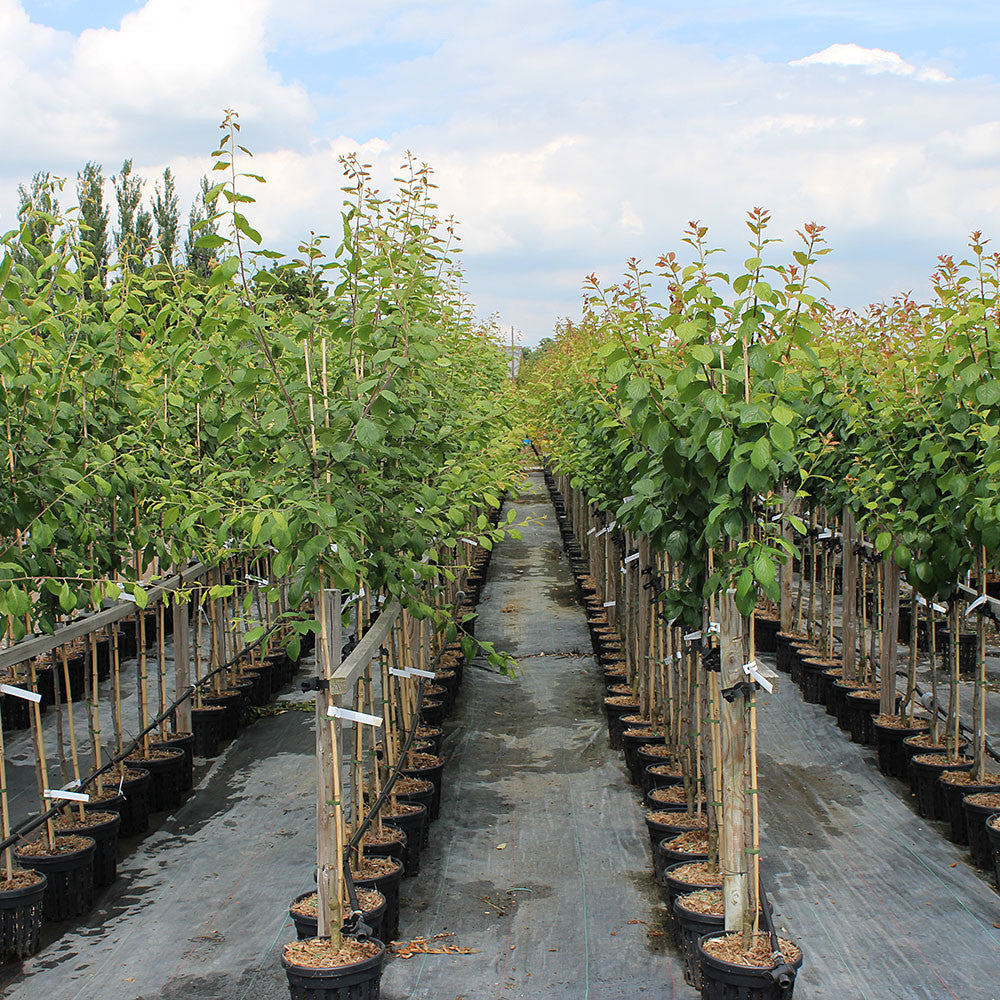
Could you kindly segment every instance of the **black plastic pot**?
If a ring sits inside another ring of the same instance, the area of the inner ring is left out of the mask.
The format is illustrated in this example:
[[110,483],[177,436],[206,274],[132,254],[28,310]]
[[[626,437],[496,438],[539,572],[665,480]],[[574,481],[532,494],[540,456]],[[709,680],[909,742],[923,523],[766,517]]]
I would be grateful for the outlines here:
[[424,724],[437,727],[441,725],[444,720],[445,714],[444,703],[435,699],[426,698],[421,701],[420,714],[421,719]]
[[[690,882],[677,877],[672,873],[692,862],[686,861],[667,866],[664,873],[664,884],[668,893],[668,907],[673,911],[674,903],[678,897],[703,889],[721,888],[721,875],[719,886],[712,886]],[[677,940],[680,946],[681,939],[678,935]]]
[[707,853],[689,852],[678,851],[665,846],[671,838],[667,838],[654,846],[653,852],[654,870],[654,879],[658,885],[666,887],[666,869],[676,865],[707,860]]
[[380,951],[374,956],[361,962],[335,969],[316,969],[297,966],[291,963],[282,954],[282,964],[285,970],[290,992],[291,1000],[378,1000],[385,949],[379,940]]
[[928,754],[914,756],[909,763],[916,787],[918,813],[926,819],[938,820],[947,819],[947,804],[944,790],[938,779],[943,772],[949,770],[970,770],[973,765],[971,760],[965,762],[940,764],[921,760],[921,756],[932,756]]
[[57,921],[72,919],[86,912],[92,907],[94,891],[93,864],[96,847],[94,838],[81,838],[87,841],[86,846],[74,851],[53,855],[29,856],[16,852],[17,860],[22,867],[30,868],[46,876],[47,882],[43,900],[43,915],[46,920]]
[[777,635],[780,629],[780,623],[778,619],[763,615],[756,615],[755,620],[755,647],[757,652],[770,653],[776,653]]
[[419,738],[430,742],[432,746],[431,752],[439,756],[443,739],[443,729],[439,727],[424,727],[424,729],[420,734]]
[[792,646],[792,642],[804,638],[793,633],[787,633],[779,631],[775,637],[775,653],[777,670],[787,673],[791,671],[793,653]]
[[973,796],[967,796],[963,800],[963,808],[966,821],[967,838],[970,849],[971,858],[975,866],[984,870],[989,870],[992,866],[992,854],[987,825],[987,820],[992,816],[1000,813],[1000,807],[980,804],[974,801]]
[[103,811],[119,811],[121,818],[121,824],[119,828],[119,838],[125,838],[140,835],[148,829],[150,806],[149,800],[151,779],[149,772],[136,769],[136,776],[120,781],[121,797],[100,802]]
[[224,707],[216,705],[211,706],[206,704],[203,708],[192,708],[191,715],[193,734],[193,755],[206,758],[214,757],[219,753],[226,721],[226,712]]
[[666,787],[683,783],[683,776],[670,773],[660,773],[657,769],[662,768],[666,761],[660,759],[655,762],[645,766],[641,778],[641,786],[643,790],[647,794],[654,789]]
[[442,790],[444,761],[439,764],[428,767],[400,767],[400,773],[406,776],[428,781],[433,785],[433,794],[427,811],[429,823],[435,821],[439,815]]
[[[930,753],[945,753],[945,744],[934,746],[923,746],[913,742],[923,734],[917,736],[904,738],[902,748],[907,764],[907,780],[909,781],[911,793],[917,795],[917,786],[915,773],[910,765],[914,756]],[[966,746],[964,743],[957,749],[960,754],[964,752]]]
[[393,824],[384,824],[384,828],[391,830],[397,834],[399,839],[383,843],[365,843],[364,848],[365,856],[390,858],[403,863],[404,861],[407,842],[407,835],[403,830]]
[[943,781],[939,776],[940,790],[945,804],[945,818],[950,826],[949,836],[952,841],[958,844],[969,844],[966,814],[963,801],[966,796],[982,792],[991,792],[1000,791],[1000,785],[994,783],[984,784],[957,784]]
[[845,708],[845,717],[848,723],[851,741],[858,744],[867,745],[874,743],[875,737],[872,718],[879,711],[880,699],[879,694],[863,689],[847,693]]
[[[0,694],[0,716],[5,731],[23,730],[30,727],[30,703],[23,698]],[[2,681],[13,686],[24,686],[24,682],[7,677]]]
[[698,944],[701,937],[724,929],[724,917],[692,911],[683,906],[683,896],[677,895],[673,901],[673,911],[675,931],[675,937],[685,959],[683,974],[686,983],[700,990],[702,985],[701,968],[698,951]]
[[418,811],[398,815],[386,813],[386,818],[395,826],[401,829],[406,833],[407,839],[406,848],[403,861],[406,877],[412,877],[418,874],[420,865],[420,854],[423,844],[425,828],[428,822],[427,808],[420,803],[415,802],[406,804],[420,807]]
[[836,719],[838,727],[845,731],[850,731],[850,724],[848,696],[851,692],[861,689],[861,685],[854,681],[846,681],[842,678],[832,684],[831,693],[833,704],[833,714]]
[[252,697],[255,683],[253,679],[241,675],[230,684],[230,689],[239,692],[240,696],[238,729],[244,727],[253,721],[252,709]]
[[877,750],[879,770],[885,775],[903,780],[907,779],[908,762],[909,758],[903,751],[903,739],[927,731],[928,726],[918,726],[902,729],[880,725],[873,716],[872,723]]
[[193,763],[194,737],[192,733],[169,734],[166,739],[150,743],[153,749],[163,749],[180,750],[185,756],[185,761],[180,774],[180,787],[182,792],[190,789],[193,785]]
[[833,715],[835,711],[833,700],[833,684],[842,677],[842,669],[838,667],[834,667],[822,671],[818,679],[819,687],[819,703],[823,705],[828,715]]
[[1000,820],[995,816],[990,816],[986,822],[986,831],[992,852],[993,856],[993,867],[996,887],[1000,892]]
[[119,813],[110,810],[102,814],[104,818],[99,818],[100,813],[87,817],[88,823],[65,830],[57,830],[57,837],[62,837],[78,835],[88,837],[95,841],[95,850],[93,860],[93,880],[94,888],[102,888],[114,882],[117,874],[117,851],[121,818]]
[[[300,901],[315,894],[315,890],[301,894],[293,900],[289,908],[289,914],[295,926],[298,939],[307,939],[316,937],[318,933],[318,918],[309,915],[296,912],[295,907]],[[372,936],[381,940],[384,932],[384,920],[386,908],[386,902],[384,896],[379,904],[374,910],[364,910],[362,920],[371,928]]]
[[804,700],[812,704],[825,704],[823,676],[824,671],[835,668],[839,665],[836,660],[826,658],[818,655],[800,656],[800,669],[802,691]]
[[35,667],[35,692],[41,695],[39,707],[42,712],[55,703],[55,691],[53,670],[51,666]]
[[[690,831],[693,827],[653,820],[647,813],[644,818],[652,849],[655,851],[658,844],[681,833]],[[684,811],[678,810],[655,810],[659,812],[670,812],[679,817],[685,815]]]
[[110,676],[111,670],[111,640],[107,637],[97,639],[96,644],[98,679],[100,681],[106,680]]
[[238,690],[226,693],[205,697],[202,703],[208,706],[217,706],[223,709],[219,733],[222,741],[230,741],[237,735],[242,717],[243,696]]
[[425,790],[413,792],[397,792],[397,801],[423,805],[428,811],[428,822],[424,823],[422,828],[423,838],[421,848],[428,846],[429,842],[430,818],[430,808],[435,794],[433,784],[428,782],[429,787]]
[[243,678],[250,682],[248,701],[251,707],[260,707],[268,703],[269,697],[269,676],[266,682],[259,670],[247,668],[243,673]]
[[44,899],[47,887],[47,877],[40,872],[42,880],[34,885],[0,892],[0,963],[27,957],[38,952],[40,932],[43,917]]
[[628,728],[644,730],[640,733],[631,734],[627,731],[623,733],[622,740],[625,757],[625,762],[633,784],[639,784],[642,772],[642,767],[639,762],[638,755],[640,748],[651,741],[652,727],[641,727],[633,724]]
[[393,859],[395,866],[394,870],[384,875],[367,878],[355,876],[353,880],[356,886],[361,887],[378,889],[386,899],[385,931],[387,939],[392,940],[397,938],[399,933],[399,904],[400,882],[403,875],[403,864]]
[[[698,959],[701,967],[702,981],[702,1000],[791,1000],[794,988],[794,971],[790,975],[791,983],[784,985],[776,980],[775,971],[767,968],[759,969],[734,965],[714,958],[705,951],[704,945],[706,941],[722,935],[725,931],[714,931],[703,936],[698,943]],[[783,968],[798,970],[803,962],[801,952],[796,962]]]
[[151,812],[160,812],[173,810],[180,805],[182,798],[182,778],[186,765],[186,756],[181,749],[160,751],[167,756],[156,756],[147,758],[140,756],[131,756],[126,759],[128,766],[149,772],[151,777],[149,789],[149,807]]
[[624,704],[609,704],[605,700],[604,708],[608,721],[610,747],[614,749],[622,749],[622,736],[625,726],[622,720],[625,715],[637,713],[640,707],[638,701],[628,701]]
[[670,759],[650,752],[648,748],[657,744],[646,743],[635,753],[639,771],[637,783],[642,789],[644,793],[656,786],[652,782],[654,775],[650,773],[649,768],[654,767],[659,764],[669,763]]

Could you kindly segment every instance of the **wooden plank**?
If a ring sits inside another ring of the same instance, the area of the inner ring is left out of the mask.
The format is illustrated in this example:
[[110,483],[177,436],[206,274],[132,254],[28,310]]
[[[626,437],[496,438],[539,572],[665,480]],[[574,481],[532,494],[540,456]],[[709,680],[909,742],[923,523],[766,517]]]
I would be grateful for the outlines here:
[[[787,634],[793,630],[794,605],[792,593],[794,569],[792,556],[788,556],[780,569],[780,629]],[[790,544],[793,542],[793,530],[786,516],[782,521],[782,538]],[[782,492],[782,504],[785,511],[790,511],[792,503],[792,492],[786,487]]]
[[[0,671],[13,664],[25,662],[98,629],[135,614],[137,606],[130,602],[117,602],[110,607],[98,612],[78,618],[63,626],[51,635],[38,635],[27,637],[0,651]],[[204,576],[211,567],[198,563],[147,590],[150,606],[166,594]]]
[[[723,874],[723,891],[726,931],[739,931],[752,922],[746,846],[751,827],[751,812],[747,786],[747,769],[748,701],[741,693],[731,700],[721,698],[720,707],[722,794],[723,805],[720,836],[720,858]],[[736,606],[734,590],[730,589],[720,595],[720,620],[721,688],[725,690],[745,681],[743,665],[746,661],[744,621]]]
[[332,673],[330,681],[330,695],[332,700],[339,700],[352,691],[355,684],[387,638],[391,629],[400,615],[402,608],[398,599],[393,598],[382,610],[376,621],[345,660]]
[[[189,658],[190,654],[189,639],[188,605],[175,602],[172,609],[173,619],[173,654],[175,679],[174,692],[175,700],[181,697],[190,684]],[[178,706],[176,714],[176,731],[181,732],[192,732],[191,717],[191,698],[185,698]]]
[[[315,727],[316,777],[316,805],[318,913],[318,934],[322,937],[331,936],[331,912],[340,914],[340,855],[335,814],[338,785],[331,734],[339,728],[327,715],[330,699],[326,690],[316,691]],[[321,595],[320,617],[321,633],[316,655],[318,675],[332,678],[340,666],[342,639],[340,591],[324,590]],[[339,918],[335,927],[339,933]]]
[[853,681],[857,674],[857,582],[858,558],[854,551],[857,539],[855,518],[852,511],[845,504],[843,512],[842,561],[842,599],[841,636],[843,675],[845,680]]
[[900,568],[891,557],[891,553],[882,563],[884,575],[884,608],[879,646],[880,662],[880,714],[893,714],[895,710],[897,645],[899,612],[900,582]]

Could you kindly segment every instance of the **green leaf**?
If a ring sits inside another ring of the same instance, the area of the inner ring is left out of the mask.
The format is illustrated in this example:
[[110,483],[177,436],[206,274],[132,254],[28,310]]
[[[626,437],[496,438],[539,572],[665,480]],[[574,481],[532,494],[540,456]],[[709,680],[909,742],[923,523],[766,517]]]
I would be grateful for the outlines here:
[[767,438],[763,436],[758,439],[753,448],[750,455],[750,462],[755,469],[762,471],[769,465],[771,458],[771,449]]
[[690,346],[690,353],[693,358],[701,364],[706,365],[710,365],[716,360],[716,353],[713,348],[705,344],[695,343]]
[[775,423],[770,426],[769,431],[770,438],[777,449],[785,451],[791,451],[794,446],[794,434],[788,427],[780,423]]
[[708,434],[706,443],[709,451],[717,461],[721,462],[724,457],[729,451],[733,438],[732,432],[728,426],[723,426],[712,431]]
[[892,534],[888,531],[882,531],[876,536],[875,543],[876,550],[883,555],[887,551],[892,541]]
[[232,279],[239,269],[240,265],[240,259],[234,256],[226,259],[213,270],[209,280],[209,287],[216,287],[224,283],[228,283]]

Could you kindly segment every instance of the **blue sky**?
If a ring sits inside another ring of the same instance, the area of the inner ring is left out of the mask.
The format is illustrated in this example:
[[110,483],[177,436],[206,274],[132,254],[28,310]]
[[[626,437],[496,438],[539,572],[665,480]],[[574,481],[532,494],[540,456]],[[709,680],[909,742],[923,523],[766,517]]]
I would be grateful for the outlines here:
[[630,255],[652,261],[663,251],[680,249],[681,228],[694,217],[709,224],[718,243],[740,252],[743,213],[757,203],[772,209],[776,233],[786,237],[812,218],[825,225],[834,252],[823,264],[835,303],[857,307],[907,289],[924,298],[937,253],[960,253],[971,228],[1000,232],[1000,17],[994,4],[772,2],[711,4],[546,0],[319,3],[302,0],[0,0],[0,57],[9,96],[0,118],[8,140],[0,160],[0,225],[9,225],[17,183],[41,168],[72,177],[86,159],[102,161],[110,173],[129,155],[150,180],[170,164],[189,198],[214,144],[222,107],[239,108],[246,141],[269,180],[255,219],[271,245],[290,250],[309,230],[336,231],[340,180],[337,154],[359,149],[380,177],[390,179],[406,148],[435,167],[441,207],[461,222],[470,295],[483,315],[495,313],[531,344],[549,333],[558,317],[578,313],[582,278],[592,271],[612,281]]

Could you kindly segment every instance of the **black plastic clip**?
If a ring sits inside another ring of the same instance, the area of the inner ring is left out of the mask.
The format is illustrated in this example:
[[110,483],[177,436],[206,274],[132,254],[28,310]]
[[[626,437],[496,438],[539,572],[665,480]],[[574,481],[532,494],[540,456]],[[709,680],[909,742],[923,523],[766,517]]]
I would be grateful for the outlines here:
[[752,682],[744,681],[722,690],[722,695],[727,702],[733,702],[738,695],[742,695],[748,699],[753,698],[755,694],[755,686]]
[[347,918],[343,924],[341,929],[343,934],[350,935],[362,941],[371,938],[374,930],[364,922],[362,910],[354,910]]
[[701,658],[703,667],[706,671],[715,672],[721,672],[721,650],[703,643],[700,647]]
[[305,680],[301,681],[300,687],[303,692],[314,691],[325,691],[329,689],[329,681],[327,678],[313,677]]

